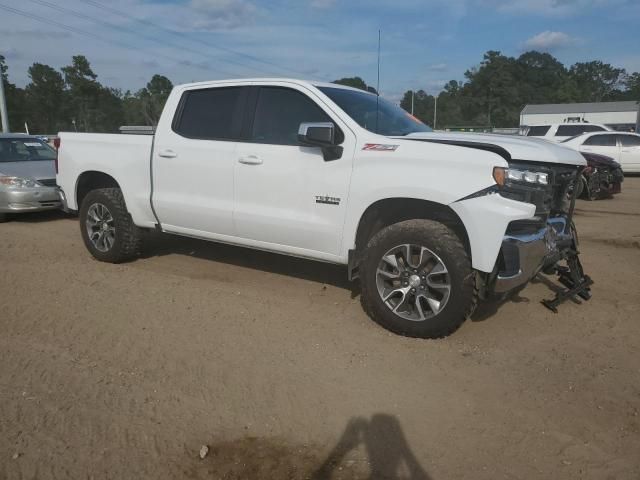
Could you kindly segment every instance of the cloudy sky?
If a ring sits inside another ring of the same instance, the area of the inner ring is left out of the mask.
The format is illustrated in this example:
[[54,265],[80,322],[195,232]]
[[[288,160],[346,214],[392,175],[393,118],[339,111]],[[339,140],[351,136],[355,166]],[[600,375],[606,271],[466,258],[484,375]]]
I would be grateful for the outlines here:
[[357,75],[375,85],[378,28],[382,30],[381,93],[395,100],[407,89],[420,88],[434,94],[450,79],[462,79],[465,70],[477,64],[485,51],[491,49],[515,56],[528,49],[548,51],[565,63],[597,59],[640,72],[640,0],[274,0],[270,1],[252,0],[0,0],[0,53],[7,57],[11,81],[23,86],[28,80],[26,70],[32,62],[46,63],[58,68],[69,63],[73,54],[86,54],[103,84],[133,91],[143,86],[154,73],[165,74],[175,83],[222,78],[256,76],[284,76],[325,80]]

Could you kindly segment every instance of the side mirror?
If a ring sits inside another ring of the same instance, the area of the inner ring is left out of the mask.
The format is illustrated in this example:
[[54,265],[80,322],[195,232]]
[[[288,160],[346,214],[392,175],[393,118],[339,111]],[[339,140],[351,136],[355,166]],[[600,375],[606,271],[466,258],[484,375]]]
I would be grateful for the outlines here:
[[343,147],[335,145],[335,127],[333,123],[329,122],[318,122],[316,123],[301,123],[298,132],[298,139],[302,145],[321,147],[325,161],[337,160],[342,157]]
[[299,129],[298,134],[298,138],[300,142],[306,145],[324,147],[334,145],[335,137],[335,132],[334,125],[329,122],[319,122],[317,123],[301,123]]

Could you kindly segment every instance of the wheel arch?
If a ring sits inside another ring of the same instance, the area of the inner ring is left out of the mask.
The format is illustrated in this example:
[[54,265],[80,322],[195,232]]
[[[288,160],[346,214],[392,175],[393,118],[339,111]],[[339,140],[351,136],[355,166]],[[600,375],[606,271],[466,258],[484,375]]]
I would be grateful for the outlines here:
[[91,171],[86,171],[80,174],[76,182],[76,186],[75,191],[77,208],[79,209],[83,200],[90,191],[101,188],[120,188],[120,186],[116,180],[110,175],[101,171],[89,170]]
[[407,220],[417,219],[432,220],[443,224],[450,228],[460,240],[471,260],[471,251],[469,239],[465,225],[455,211],[448,206],[439,203],[421,199],[400,197],[395,197],[378,200],[368,206],[360,216],[353,243],[355,250],[350,251],[349,258],[349,277],[355,279],[360,255],[370,240],[376,233],[392,224]]

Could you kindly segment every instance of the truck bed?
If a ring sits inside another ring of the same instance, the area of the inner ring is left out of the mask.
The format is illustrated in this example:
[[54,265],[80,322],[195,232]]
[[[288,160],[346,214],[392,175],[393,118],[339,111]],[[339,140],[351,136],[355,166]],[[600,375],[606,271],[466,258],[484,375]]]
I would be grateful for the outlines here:
[[76,179],[80,182],[82,173],[93,171],[103,172],[117,180],[122,190],[127,192],[127,207],[136,224],[145,227],[153,227],[156,222],[150,203],[151,183],[150,159],[154,136],[148,135],[100,134],[61,132],[58,167],[57,182],[66,195],[68,207],[72,210],[79,210]]

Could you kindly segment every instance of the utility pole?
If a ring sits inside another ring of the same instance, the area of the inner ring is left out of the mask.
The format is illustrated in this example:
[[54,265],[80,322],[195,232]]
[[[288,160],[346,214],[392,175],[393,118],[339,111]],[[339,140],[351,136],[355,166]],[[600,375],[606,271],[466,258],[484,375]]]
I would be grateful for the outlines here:
[[433,127],[434,131],[436,129],[437,115],[437,104],[438,96],[435,96],[434,99],[434,116]]
[[411,106],[411,114],[414,115],[414,92],[412,89]]
[[4,80],[0,72],[0,118],[2,125],[2,133],[9,133],[9,125],[7,109],[6,105],[6,101],[4,85]]

